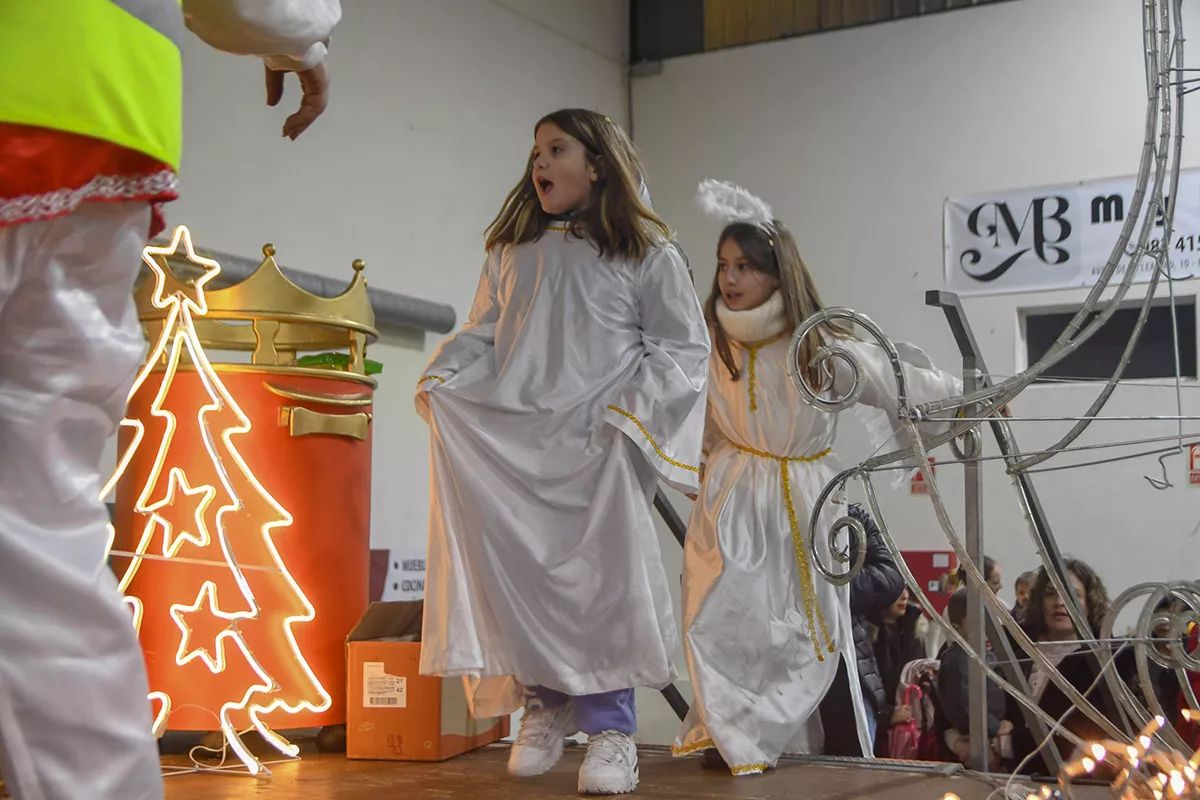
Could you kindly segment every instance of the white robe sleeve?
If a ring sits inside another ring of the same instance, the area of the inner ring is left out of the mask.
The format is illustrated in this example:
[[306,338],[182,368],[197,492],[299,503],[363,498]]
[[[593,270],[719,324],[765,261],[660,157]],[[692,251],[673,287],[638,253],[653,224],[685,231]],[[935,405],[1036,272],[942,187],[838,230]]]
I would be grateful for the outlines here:
[[183,0],[183,12],[187,27],[210,46],[228,53],[263,57],[269,68],[278,71],[304,71],[316,66],[326,57],[328,40],[341,17],[340,0]]
[[[862,393],[854,413],[866,424],[876,454],[911,445],[900,421],[895,375],[885,351],[878,345],[855,339],[839,339],[831,344],[846,347],[856,355],[861,369]],[[958,377],[936,368],[924,353],[913,345],[901,343],[897,347],[905,377],[909,406],[962,394],[962,382]],[[852,374],[839,363],[835,373],[834,390],[841,397],[851,389]],[[938,420],[919,423],[920,434],[926,438],[945,432],[950,426],[950,420]],[[898,472],[897,483],[907,479],[907,472]]]
[[664,482],[680,491],[694,492],[698,487],[700,457],[705,429],[708,364],[710,346],[706,323],[683,259],[673,245],[654,251],[638,269],[640,322],[645,352],[637,373],[608,407],[605,418],[637,445]]
[[467,321],[459,331],[442,341],[418,381],[417,412],[424,416],[427,409],[422,399],[423,392],[445,383],[462,370],[479,359],[490,355],[494,348],[494,337],[498,311],[496,291],[501,249],[497,248],[490,252],[483,268],[474,300]]

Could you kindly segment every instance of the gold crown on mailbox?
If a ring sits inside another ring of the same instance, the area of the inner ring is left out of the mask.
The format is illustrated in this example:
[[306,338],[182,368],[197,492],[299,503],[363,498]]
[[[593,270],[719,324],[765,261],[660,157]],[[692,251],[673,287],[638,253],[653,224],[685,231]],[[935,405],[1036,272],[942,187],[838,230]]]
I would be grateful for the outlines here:
[[[365,378],[367,373],[366,346],[378,339],[374,314],[367,291],[363,260],[353,261],[354,276],[345,291],[334,297],[317,296],[299,287],[284,275],[275,259],[275,247],[269,243],[263,247],[264,260],[245,280],[229,285],[219,274],[204,292],[208,310],[204,316],[195,319],[195,328],[205,352],[218,351],[250,352],[252,365],[303,371],[299,360],[304,353],[346,351],[342,359],[325,359],[324,363],[339,363],[338,369]],[[167,296],[179,290],[194,292],[194,283],[201,271],[180,252],[169,256],[154,256],[166,275],[162,293]],[[154,305],[155,280],[143,280],[134,293],[139,317],[151,342],[159,339],[168,311]]]

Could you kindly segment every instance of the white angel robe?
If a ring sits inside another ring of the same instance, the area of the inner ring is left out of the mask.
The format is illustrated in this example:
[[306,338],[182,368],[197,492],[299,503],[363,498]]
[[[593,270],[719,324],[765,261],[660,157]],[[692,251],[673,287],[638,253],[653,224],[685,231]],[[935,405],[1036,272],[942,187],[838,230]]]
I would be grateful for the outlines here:
[[[822,743],[818,706],[833,681],[841,655],[845,653],[864,756],[872,754],[853,652],[848,586],[835,587],[812,568],[808,526],[813,502],[840,468],[831,453],[839,416],[807,406],[791,383],[786,365],[790,334],[778,292],[760,308],[740,312],[718,309],[743,375],[735,382],[716,354],[710,359],[706,476],[689,522],[684,563],[684,640],[687,663],[696,698],[673,751],[679,756],[716,746],[735,774],[755,774],[775,765],[782,753],[818,752]],[[854,338],[836,341],[854,352],[863,368],[861,404],[874,406],[896,421],[895,379],[883,349]],[[911,402],[923,402],[959,394],[961,382],[946,373],[905,364]],[[820,517],[824,532],[844,509],[829,503]],[[843,369],[835,375],[834,393],[845,396],[851,375]]]
[[709,348],[707,328],[681,253],[669,243],[655,249],[640,263],[601,258],[593,246],[556,223],[538,242],[493,250],[486,262],[467,325],[438,348],[421,381],[417,408],[431,425],[432,493],[421,673],[465,677],[475,716],[508,714],[520,706],[522,686],[542,686],[575,696],[672,682],[677,631],[650,506],[659,480],[685,491],[695,491],[703,435]]

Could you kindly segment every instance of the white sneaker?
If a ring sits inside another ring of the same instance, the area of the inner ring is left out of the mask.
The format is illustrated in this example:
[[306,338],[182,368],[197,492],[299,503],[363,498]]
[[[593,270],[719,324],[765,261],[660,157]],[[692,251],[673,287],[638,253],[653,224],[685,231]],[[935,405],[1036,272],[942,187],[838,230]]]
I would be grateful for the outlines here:
[[528,778],[542,775],[556,765],[563,755],[565,738],[575,732],[573,706],[569,702],[561,706],[526,711],[522,718],[518,735],[511,749],[508,765],[509,775],[519,778]]
[[578,793],[589,795],[615,795],[632,793],[636,789],[639,779],[637,748],[632,738],[626,734],[611,730],[589,737],[587,752],[579,773]]

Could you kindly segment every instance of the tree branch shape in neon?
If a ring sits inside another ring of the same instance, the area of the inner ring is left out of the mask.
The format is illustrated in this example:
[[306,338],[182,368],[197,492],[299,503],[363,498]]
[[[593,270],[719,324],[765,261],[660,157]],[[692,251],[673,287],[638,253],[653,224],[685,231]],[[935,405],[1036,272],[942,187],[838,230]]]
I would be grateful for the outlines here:
[[[208,361],[194,326],[194,318],[208,313],[204,287],[220,273],[219,263],[196,254],[187,227],[178,226],[168,247],[145,247],[142,257],[155,278],[153,305],[168,312],[162,330],[130,392],[130,399],[141,389],[171,346],[160,386],[151,405],[151,414],[161,419],[165,430],[149,475],[135,502],[135,510],[148,518],[120,585],[126,591],[144,560],[157,527],[163,531],[163,557],[174,558],[185,545],[208,546],[215,536],[245,606],[235,611],[223,610],[214,581],[204,581],[192,605],[176,604],[168,610],[181,635],[175,662],[181,666],[198,658],[214,675],[227,667],[226,642],[237,647],[259,680],[248,687],[242,697],[225,703],[220,711],[221,728],[230,746],[253,774],[264,768],[243,744],[231,716],[244,711],[259,734],[286,755],[295,756],[299,749],[272,731],[261,718],[277,710],[322,712],[330,707],[332,700],[304,658],[295,639],[293,625],[314,620],[315,610],[281,559],[273,540],[273,530],[290,526],[294,519],[257,480],[232,441],[234,435],[250,433],[252,425]],[[234,473],[268,506],[270,518],[257,530],[271,562],[303,612],[285,617],[280,623],[293,665],[299,666],[315,698],[292,702],[274,695],[283,690],[246,642],[247,626],[267,624],[243,570],[238,565],[225,523],[226,516],[246,510],[220,452],[220,448],[234,465]],[[216,486],[192,485],[182,469],[166,466],[168,451],[179,421],[163,405],[186,348],[210,402],[201,407],[196,418],[200,437],[228,503],[217,509],[212,532],[205,520],[218,492]],[[166,295],[167,276],[157,258],[176,254],[182,244],[189,260],[205,270],[189,287],[181,286]],[[207,605],[210,614],[230,624],[214,638],[213,652],[191,643],[192,632],[184,617]],[[133,429],[133,438],[101,493],[102,500],[112,492],[147,436],[143,422],[126,418],[121,426]],[[169,512],[181,495],[199,499],[192,517],[195,529],[176,533]],[[209,413],[230,411],[238,422],[225,427],[216,441],[207,419]],[[171,698],[160,691],[149,695],[161,703],[155,722],[156,732],[161,732],[171,709]],[[150,499],[166,467],[168,484],[165,497],[154,503]],[[144,612],[138,599],[127,596],[137,630]],[[116,535],[110,524],[109,550]]]

